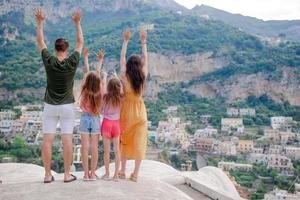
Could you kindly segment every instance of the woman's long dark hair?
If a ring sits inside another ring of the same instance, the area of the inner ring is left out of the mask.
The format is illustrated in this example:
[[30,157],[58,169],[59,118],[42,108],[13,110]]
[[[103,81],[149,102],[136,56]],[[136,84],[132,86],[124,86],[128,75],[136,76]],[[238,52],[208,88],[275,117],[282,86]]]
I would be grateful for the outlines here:
[[141,57],[137,55],[131,55],[128,60],[126,64],[126,74],[133,89],[135,94],[140,95],[143,91],[145,83],[146,77],[143,70],[143,63]]

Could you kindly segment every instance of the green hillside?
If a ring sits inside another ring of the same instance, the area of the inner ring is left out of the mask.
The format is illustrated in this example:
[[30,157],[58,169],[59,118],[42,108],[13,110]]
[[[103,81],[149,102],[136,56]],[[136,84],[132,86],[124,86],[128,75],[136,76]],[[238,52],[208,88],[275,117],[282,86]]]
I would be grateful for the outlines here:
[[[194,16],[156,9],[146,9],[142,12],[138,12],[129,10],[121,10],[117,12],[84,12],[83,19],[83,27],[85,39],[85,45],[93,51],[102,48],[106,51],[107,58],[113,58],[118,59],[122,43],[122,33],[124,29],[131,28],[134,33],[133,38],[129,46],[129,53],[139,53],[140,49],[140,45],[138,41],[138,27],[144,24],[154,24],[154,29],[149,32],[149,51],[164,54],[171,52],[181,53],[187,55],[202,52],[213,51],[213,57],[225,57],[229,62],[228,66],[190,81],[189,85],[199,81],[206,81],[216,79],[226,79],[235,74],[249,74],[261,72],[265,72],[271,74],[276,73],[276,69],[284,66],[293,67],[300,67],[300,46],[296,43],[285,43],[275,47],[268,46],[255,37],[244,33],[220,21],[208,20]],[[0,48],[0,87],[5,88],[9,91],[14,91],[18,89],[35,88],[43,88],[45,85],[45,72],[35,42],[35,24],[28,24],[24,23],[24,18],[21,12],[14,12],[0,17],[0,23],[6,26],[1,25],[0,33],[2,36],[6,29],[18,30],[17,40],[11,41],[1,39],[2,48]],[[53,24],[52,22],[46,21],[45,26],[45,31],[46,43],[51,50],[56,37],[65,37],[69,39],[74,48],[75,31],[70,18],[62,18],[60,23]],[[43,99],[35,99],[26,95],[20,95],[17,99],[18,102],[24,102]],[[82,76],[79,69],[77,77]],[[1,100],[2,104],[7,103],[7,101]]]

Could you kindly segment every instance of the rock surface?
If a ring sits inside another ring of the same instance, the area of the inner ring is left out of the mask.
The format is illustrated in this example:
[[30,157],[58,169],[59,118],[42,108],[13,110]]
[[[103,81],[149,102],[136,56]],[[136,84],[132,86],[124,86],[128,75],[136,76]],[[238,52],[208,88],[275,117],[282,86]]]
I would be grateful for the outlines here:
[[[231,181],[223,171],[215,167],[206,167],[202,168],[198,171],[188,172],[181,172],[176,170],[170,166],[156,161],[144,160],[142,164],[138,183],[125,179],[117,182],[100,180],[88,182],[82,181],[83,172],[78,172],[72,173],[78,177],[78,180],[71,183],[63,183],[63,174],[57,174],[53,172],[56,181],[46,185],[42,183],[44,172],[42,167],[30,164],[4,163],[0,165],[0,179],[2,182],[0,189],[1,199],[9,200],[20,199],[29,200],[52,199],[61,200],[70,199],[74,200],[85,199],[93,200],[100,199],[139,199],[143,200],[154,199],[165,199],[184,200],[199,199],[206,200],[213,199],[236,200],[242,200]],[[128,161],[126,174],[128,178],[134,167],[134,161]],[[97,171],[99,178],[104,172],[104,166]],[[110,164],[110,175],[113,176],[114,164]]]

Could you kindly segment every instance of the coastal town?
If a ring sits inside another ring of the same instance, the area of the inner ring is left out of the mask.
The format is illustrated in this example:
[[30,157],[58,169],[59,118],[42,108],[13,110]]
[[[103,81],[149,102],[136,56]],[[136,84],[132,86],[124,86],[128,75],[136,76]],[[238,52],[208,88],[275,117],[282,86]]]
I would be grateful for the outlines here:
[[[183,171],[189,171],[209,165],[215,165],[235,178],[236,182],[248,189],[250,193],[258,189],[259,185],[272,185],[272,180],[275,172],[277,177],[285,177],[293,181],[287,182],[286,189],[283,190],[277,187],[269,188],[269,192],[264,194],[264,199],[281,199],[283,196],[286,199],[299,199],[300,184],[297,181],[299,166],[295,166],[300,158],[300,134],[294,127],[298,122],[294,121],[292,117],[280,116],[270,117],[270,126],[250,127],[244,124],[244,117],[248,116],[255,117],[256,113],[255,109],[249,108],[227,108],[226,117],[221,118],[221,123],[219,127],[214,127],[210,122],[211,115],[204,115],[200,116],[199,121],[203,128],[198,129],[192,134],[188,133],[187,126],[191,126],[191,122],[182,120],[177,114],[178,106],[170,106],[163,111],[167,117],[159,122],[157,128],[149,122],[149,146],[147,156],[148,159],[161,160],[161,155],[165,151],[171,160],[176,157],[180,160],[180,155],[196,155],[188,157],[184,162],[179,163],[176,168]],[[18,136],[23,138],[29,144],[41,145],[42,139],[42,105],[24,105],[14,107],[13,110],[2,110],[0,113],[0,130],[1,138],[8,142]],[[80,135],[78,131],[81,111],[79,107],[75,107],[76,113],[76,120],[74,132],[74,148],[73,165],[74,171],[81,163],[81,155]],[[258,177],[253,184],[253,180],[239,179],[244,174],[256,173],[258,167],[265,170],[264,175],[260,174],[254,174]],[[9,158],[4,157],[1,162],[10,162]],[[54,144],[61,148],[60,139]],[[59,124],[56,132],[60,132]]]

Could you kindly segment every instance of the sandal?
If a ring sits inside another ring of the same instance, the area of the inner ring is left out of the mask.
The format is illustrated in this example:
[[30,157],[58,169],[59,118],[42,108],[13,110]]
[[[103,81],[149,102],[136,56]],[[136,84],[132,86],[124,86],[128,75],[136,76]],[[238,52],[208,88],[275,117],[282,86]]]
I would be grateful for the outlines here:
[[95,181],[99,179],[99,178],[95,173],[95,177],[93,178],[89,178],[90,181]]
[[64,183],[69,183],[74,181],[78,178],[77,177],[71,174],[72,178],[69,180],[64,180]]
[[115,182],[119,182],[118,176],[114,177],[111,179],[111,180]]
[[50,183],[56,180],[54,179],[53,175],[50,180],[46,180],[46,176],[44,179],[44,183]]
[[118,173],[118,178],[121,179],[126,179],[126,174],[121,172]]
[[90,181],[90,180],[89,176],[88,178],[84,176],[83,179],[83,181]]
[[129,179],[134,182],[138,182],[138,177],[136,176],[132,173],[133,174],[131,174]]
[[109,181],[110,180],[109,175],[104,174],[101,178],[102,180]]

